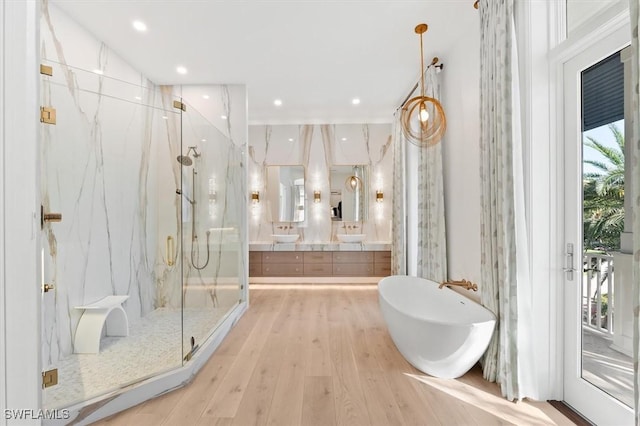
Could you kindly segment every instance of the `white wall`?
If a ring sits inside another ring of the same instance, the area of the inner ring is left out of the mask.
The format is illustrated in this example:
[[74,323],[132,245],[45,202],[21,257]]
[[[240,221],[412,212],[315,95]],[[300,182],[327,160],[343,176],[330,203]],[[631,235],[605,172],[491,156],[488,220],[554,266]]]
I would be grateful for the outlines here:
[[[480,128],[479,115],[479,25],[477,29],[468,29],[453,47],[440,57],[444,65],[442,76],[442,101],[447,117],[447,129],[443,142],[443,159],[447,247],[448,279],[467,279],[480,285],[480,192],[479,169],[480,164],[479,141]],[[466,294],[479,299],[479,292]]]
[[39,309],[41,293],[39,215],[38,167],[39,159],[38,72],[39,68],[38,29],[40,2],[19,2],[8,0],[0,0],[0,84],[0,143],[0,242],[0,371],[0,424],[21,425],[40,424],[38,420],[19,421],[6,419],[4,409],[31,409],[36,410],[40,408],[40,313]]

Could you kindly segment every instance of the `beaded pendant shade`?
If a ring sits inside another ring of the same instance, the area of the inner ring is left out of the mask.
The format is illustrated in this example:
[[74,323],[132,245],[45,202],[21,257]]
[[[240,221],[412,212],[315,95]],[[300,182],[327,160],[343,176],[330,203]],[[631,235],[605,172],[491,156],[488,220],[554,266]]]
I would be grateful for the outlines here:
[[415,31],[420,37],[420,52],[421,66],[420,95],[410,99],[403,105],[401,115],[401,124],[404,136],[413,144],[419,146],[429,146],[438,143],[441,139],[446,129],[446,117],[444,111],[440,102],[436,99],[425,95],[424,68],[423,45],[422,35],[426,32],[428,28],[427,24],[422,23],[415,27]]

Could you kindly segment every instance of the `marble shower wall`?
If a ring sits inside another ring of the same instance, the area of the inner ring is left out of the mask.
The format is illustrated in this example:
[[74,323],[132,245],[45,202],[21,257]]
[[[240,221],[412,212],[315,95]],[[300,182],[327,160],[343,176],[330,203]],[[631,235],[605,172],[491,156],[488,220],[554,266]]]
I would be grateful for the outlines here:
[[[207,283],[216,283],[222,275],[234,287],[233,302],[237,304],[240,285],[245,284],[246,210],[246,91],[243,86],[198,86],[197,90],[207,89],[211,95],[210,100],[230,118],[214,126],[190,105],[184,115],[172,102],[196,89],[188,87],[156,86],[59,9],[44,0],[42,6],[41,31],[41,54],[43,63],[53,66],[53,77],[41,76],[42,104],[56,107],[57,125],[42,124],[41,170],[42,200],[45,211],[63,213],[63,222],[45,224],[43,230],[43,275],[45,282],[55,285],[56,291],[43,293],[43,362],[46,367],[73,353],[73,338],[81,313],[75,306],[91,303],[109,295],[130,295],[124,306],[131,323],[160,307],[182,308],[182,300],[204,300],[200,289],[193,297],[187,289],[194,275],[187,263],[191,257],[189,251],[182,252],[181,230],[191,238],[187,204],[175,191],[192,175],[179,165],[175,157],[186,152],[186,146],[197,144],[202,154],[198,167],[203,177],[196,189],[200,200],[208,200],[210,178],[216,170],[216,204],[200,202],[196,225],[203,241],[208,228],[234,228],[211,235],[210,262],[206,270]],[[176,257],[170,263],[166,255],[166,236],[174,237]],[[181,263],[185,265],[185,290],[182,286]],[[196,246],[202,256],[206,248]]]
[[[208,86],[182,86],[181,94],[187,110],[182,114],[182,145],[169,144],[167,150],[160,154],[159,162],[172,170],[171,175],[159,175],[159,183],[168,190],[157,193],[160,206],[159,236],[164,243],[169,236],[176,242],[176,256],[183,250],[182,265],[177,257],[173,266],[167,262],[165,244],[158,255],[164,260],[158,266],[157,305],[163,307],[184,308],[228,308],[238,303],[240,286],[245,284],[243,274],[246,264],[246,160],[246,87],[240,85]],[[193,165],[181,167],[175,157],[189,154]],[[181,273],[184,278],[184,288],[176,287],[173,283],[181,278]],[[199,156],[194,156],[189,147],[194,147]],[[176,189],[181,189],[182,196],[176,195]],[[171,98],[167,92],[167,102]]]
[[[157,185],[153,169],[152,146],[170,138],[167,133],[156,135],[161,115],[176,116],[174,111],[162,112],[155,86],[53,5],[44,2],[42,9],[41,38],[41,61],[53,67],[53,76],[41,76],[42,104],[56,108],[57,125],[42,124],[41,164],[42,200],[45,211],[62,213],[63,222],[46,224],[43,229],[43,279],[55,286],[55,291],[43,294],[43,357],[45,368],[73,352],[73,336],[82,311],[74,307],[94,302],[108,295],[130,295],[124,307],[131,322],[155,308],[155,260],[157,208],[154,202]],[[97,74],[92,70],[100,70],[104,75]]]
[[[345,231],[339,229],[343,224],[359,226],[358,233],[366,233],[366,242],[387,242],[391,240],[392,165],[391,124],[328,124],[324,125],[249,125],[249,192],[259,191],[262,202],[249,205],[249,239],[251,243],[272,242],[271,234],[284,233],[279,227],[291,225],[301,236],[299,242],[316,243],[336,241],[336,233]],[[330,211],[330,167],[336,165],[350,165],[369,164],[370,174],[370,185],[368,189],[369,208],[367,220],[357,223],[332,221]],[[266,168],[272,165],[303,165],[305,169],[306,213],[304,223],[278,223],[271,215],[270,201],[266,199]],[[321,203],[313,203],[313,193],[317,190],[321,191]],[[377,189],[383,191],[384,201],[380,203],[375,202]]]

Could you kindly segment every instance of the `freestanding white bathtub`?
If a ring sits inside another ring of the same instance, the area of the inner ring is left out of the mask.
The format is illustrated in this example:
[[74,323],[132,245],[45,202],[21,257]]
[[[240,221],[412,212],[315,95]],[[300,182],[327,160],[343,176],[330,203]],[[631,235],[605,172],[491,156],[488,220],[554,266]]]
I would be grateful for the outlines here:
[[406,360],[419,370],[430,375],[443,378],[456,378],[466,373],[479,359],[487,348],[493,333],[496,318],[493,313],[477,303],[446,287],[439,289],[439,283],[420,278],[407,276],[388,276],[378,283],[379,303],[393,341]]

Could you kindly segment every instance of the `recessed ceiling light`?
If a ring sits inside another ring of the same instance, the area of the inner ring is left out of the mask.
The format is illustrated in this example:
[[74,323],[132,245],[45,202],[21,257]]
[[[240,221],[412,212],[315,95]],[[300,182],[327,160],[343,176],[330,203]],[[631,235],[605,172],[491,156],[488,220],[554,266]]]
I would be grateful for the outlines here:
[[347,138],[346,137],[342,137],[341,140],[343,141],[347,141]]
[[293,138],[289,138],[288,141],[292,142],[294,139]]
[[135,96],[136,101],[137,100],[141,100],[142,98],[139,96]]
[[182,66],[178,66],[175,71],[182,75],[187,74],[187,70],[186,67]]
[[163,119],[167,120],[168,118],[168,116],[162,116]]
[[102,70],[98,69],[94,69],[92,72],[99,75],[103,75],[105,73]]
[[201,142],[206,142],[207,140],[203,138],[202,140],[201,138]]
[[228,119],[227,118],[227,116],[225,115],[221,115],[220,118],[224,120]]
[[141,32],[145,32],[147,29],[147,27],[145,23],[139,20],[135,20],[134,22],[133,20],[133,26],[137,31]]
[[358,98],[354,98],[353,100],[352,98],[352,103],[353,105],[357,105],[360,104],[360,99]]
[[280,99],[275,99],[274,101],[274,105],[277,106],[281,106],[282,104],[282,100]]
[[209,99],[210,98],[209,95],[205,94],[201,96],[204,98],[202,99]]

